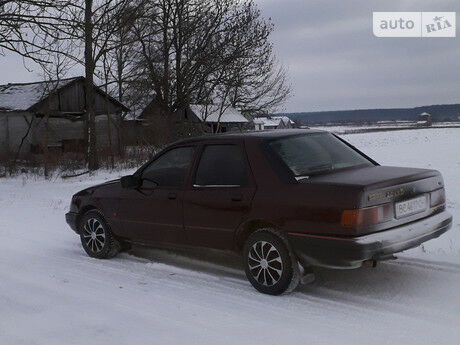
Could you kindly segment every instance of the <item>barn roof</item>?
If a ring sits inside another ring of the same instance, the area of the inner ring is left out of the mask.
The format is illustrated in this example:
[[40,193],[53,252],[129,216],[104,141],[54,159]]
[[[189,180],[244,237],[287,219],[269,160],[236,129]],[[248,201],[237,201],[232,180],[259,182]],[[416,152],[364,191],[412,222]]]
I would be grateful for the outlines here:
[[280,120],[276,121],[268,118],[266,117],[258,117],[253,119],[254,124],[262,124],[266,127],[277,127],[279,124]]
[[8,111],[26,111],[46,97],[46,90],[57,89],[63,87],[78,78],[70,78],[68,79],[64,79],[58,82],[47,82],[21,83],[15,83],[3,85],[0,85],[0,109]]
[[271,116],[271,119],[277,121],[278,123],[283,122],[286,126],[290,124],[294,124],[294,120],[293,122],[288,116]]
[[140,95],[136,100],[135,104],[131,106],[131,111],[125,116],[124,120],[132,121],[143,120],[145,116],[151,109],[151,108],[155,106],[156,100],[156,94],[155,93],[148,95]]
[[228,107],[219,117],[220,112],[218,106],[208,105],[209,106],[194,104],[190,105],[190,110],[202,121],[209,123],[218,123],[216,122],[225,123],[247,123],[248,121],[238,110],[232,107]]
[[[57,81],[45,81],[26,83],[12,83],[4,85],[0,85],[0,111],[5,111],[9,112],[14,111],[27,111],[39,103],[46,99],[51,89],[52,90],[57,91],[69,86],[75,82],[86,79],[81,76],[79,77],[68,78]],[[108,96],[111,101],[126,111],[129,109],[121,103],[112,97]],[[104,91],[98,87],[96,87],[96,91],[103,94],[104,96],[106,95]]]

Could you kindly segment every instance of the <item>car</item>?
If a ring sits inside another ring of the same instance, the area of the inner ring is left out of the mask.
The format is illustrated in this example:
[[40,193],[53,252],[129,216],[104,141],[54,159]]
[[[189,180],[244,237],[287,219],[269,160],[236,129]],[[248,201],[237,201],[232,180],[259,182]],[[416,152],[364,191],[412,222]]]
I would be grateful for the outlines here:
[[437,170],[386,166],[381,165],[336,135],[325,131],[302,129],[219,134],[186,139],[170,145],[131,175],[80,191],[72,197],[70,210],[66,215],[67,223],[80,237],[83,248],[89,256],[97,258],[110,258],[134,243],[150,245],[192,246],[234,251],[242,255],[247,279],[261,293],[276,295],[293,290],[305,274],[315,267],[350,269],[392,258],[394,254],[417,246],[446,232],[452,226],[452,216],[447,212],[443,178]]

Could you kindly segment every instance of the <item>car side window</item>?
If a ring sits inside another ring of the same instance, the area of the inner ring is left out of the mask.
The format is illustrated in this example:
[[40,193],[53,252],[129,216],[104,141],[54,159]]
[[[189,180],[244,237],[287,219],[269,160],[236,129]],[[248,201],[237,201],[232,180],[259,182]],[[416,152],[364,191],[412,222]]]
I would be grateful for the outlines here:
[[179,187],[183,185],[193,159],[194,147],[180,147],[168,151],[155,160],[142,171],[143,187],[150,188],[155,186],[174,187]]
[[243,186],[247,184],[248,180],[248,176],[241,148],[236,145],[208,145],[204,147],[196,173],[194,185],[197,186]]

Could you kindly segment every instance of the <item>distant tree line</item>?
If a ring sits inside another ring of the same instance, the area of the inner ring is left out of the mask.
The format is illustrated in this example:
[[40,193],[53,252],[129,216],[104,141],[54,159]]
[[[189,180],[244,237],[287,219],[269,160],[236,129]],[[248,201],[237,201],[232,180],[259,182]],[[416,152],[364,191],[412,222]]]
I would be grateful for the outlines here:
[[76,64],[84,65],[86,80],[86,112],[85,123],[86,161],[90,170],[98,169],[97,142],[95,131],[94,95],[92,86],[95,79],[102,83],[110,94],[133,109],[155,95],[165,117],[191,104],[217,104],[222,113],[230,106],[237,107],[249,116],[274,111],[289,97],[290,89],[285,70],[275,57],[270,39],[273,28],[271,21],[263,17],[253,0],[33,0],[18,1],[0,0],[0,53],[6,50],[13,51],[41,65],[48,79],[60,80]]
[[431,105],[412,108],[373,109],[362,109],[354,110],[332,111],[309,112],[287,113],[282,114],[289,117],[297,122],[301,125],[335,123],[375,123],[378,121],[395,121],[399,120],[416,121],[421,113],[426,112],[430,114],[434,122],[456,121],[460,120],[460,104],[447,104],[443,105]]

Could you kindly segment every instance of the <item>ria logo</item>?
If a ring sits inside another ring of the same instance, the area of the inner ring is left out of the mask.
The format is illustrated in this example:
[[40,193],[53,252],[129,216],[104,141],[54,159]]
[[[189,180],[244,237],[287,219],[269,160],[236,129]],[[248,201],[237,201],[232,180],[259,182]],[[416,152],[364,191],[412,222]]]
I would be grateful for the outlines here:
[[373,12],[373,32],[376,37],[456,37],[456,12]]
[[426,27],[427,33],[433,33],[435,32],[452,28],[452,25],[449,20],[442,16],[435,16],[433,19],[434,23],[426,24]]

